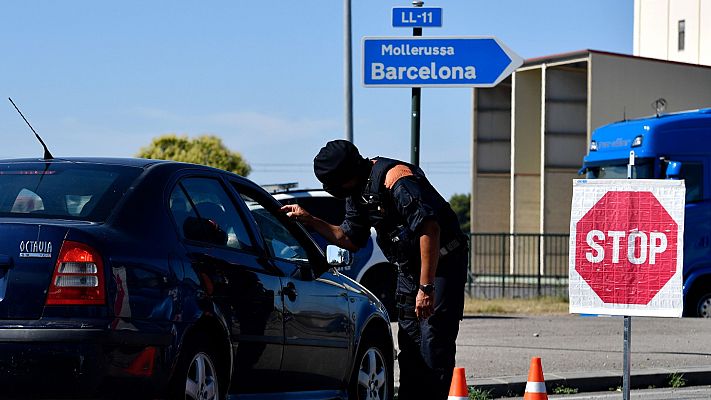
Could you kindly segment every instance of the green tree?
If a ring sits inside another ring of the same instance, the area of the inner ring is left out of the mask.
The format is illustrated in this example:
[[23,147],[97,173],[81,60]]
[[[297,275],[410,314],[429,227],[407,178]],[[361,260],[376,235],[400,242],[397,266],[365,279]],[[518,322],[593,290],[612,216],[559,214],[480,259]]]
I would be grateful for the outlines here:
[[224,145],[219,137],[211,135],[203,135],[192,139],[185,136],[177,136],[172,133],[154,138],[150,145],[141,149],[136,156],[140,158],[144,158],[170,160],[205,165],[236,173],[246,177],[252,169],[239,152],[233,152]]
[[456,214],[458,218],[462,231],[466,233],[470,233],[470,208],[471,194],[455,194],[450,198],[449,202],[452,208]]

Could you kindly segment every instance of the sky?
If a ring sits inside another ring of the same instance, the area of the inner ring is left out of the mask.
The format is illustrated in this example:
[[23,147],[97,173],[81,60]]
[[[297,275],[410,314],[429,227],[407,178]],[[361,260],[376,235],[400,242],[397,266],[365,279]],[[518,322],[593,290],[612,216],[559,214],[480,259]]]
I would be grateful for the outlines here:
[[[42,149],[7,99],[11,96],[56,157],[85,156],[132,157],[156,136],[171,133],[193,137],[204,134],[218,135],[231,150],[239,152],[253,168],[249,178],[260,184],[298,182],[302,188],[320,187],[311,170],[313,157],[328,140],[344,138],[344,79],[343,0],[274,1],[270,0],[157,1],[27,0],[0,3],[0,87],[5,105],[0,105],[0,158],[41,157]],[[495,36],[524,59],[586,49],[632,54],[633,0],[493,0],[441,0],[424,4],[443,8],[443,28],[425,28],[422,36]],[[354,142],[365,157],[383,156],[410,161],[410,88],[366,88],[362,87],[361,42],[364,36],[412,36],[412,29],[391,27],[392,7],[410,6],[410,1],[352,0],[353,98]],[[442,196],[470,192],[471,129],[471,88],[426,88],[422,90],[420,164]]]

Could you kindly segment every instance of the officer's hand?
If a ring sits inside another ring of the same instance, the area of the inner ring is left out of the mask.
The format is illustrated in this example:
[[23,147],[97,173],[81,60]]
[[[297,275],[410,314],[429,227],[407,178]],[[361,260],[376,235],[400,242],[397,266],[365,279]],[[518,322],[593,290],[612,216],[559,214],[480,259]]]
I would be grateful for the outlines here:
[[419,319],[426,319],[430,317],[434,312],[434,295],[433,293],[429,295],[424,293],[422,290],[418,290],[418,293],[416,299],[416,303],[415,310],[416,314]]
[[312,217],[308,212],[298,205],[292,204],[294,205],[286,205],[281,207],[281,211],[285,213],[290,218],[300,222],[308,222]]

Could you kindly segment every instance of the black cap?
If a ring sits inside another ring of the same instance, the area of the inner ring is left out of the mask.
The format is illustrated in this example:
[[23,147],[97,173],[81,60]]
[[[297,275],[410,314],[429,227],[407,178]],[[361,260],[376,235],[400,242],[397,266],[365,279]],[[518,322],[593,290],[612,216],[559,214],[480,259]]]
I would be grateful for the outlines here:
[[327,143],[314,158],[314,172],[317,178],[326,186],[339,186],[358,175],[358,171],[366,160],[360,154],[356,146],[350,142],[345,140],[334,140]]

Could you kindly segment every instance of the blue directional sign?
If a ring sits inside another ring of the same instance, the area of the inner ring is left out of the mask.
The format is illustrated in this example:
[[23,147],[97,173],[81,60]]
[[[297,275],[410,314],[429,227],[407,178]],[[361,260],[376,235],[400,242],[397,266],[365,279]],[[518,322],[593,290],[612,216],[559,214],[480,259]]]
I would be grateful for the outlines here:
[[442,8],[434,7],[394,7],[392,14],[392,27],[442,27]]
[[447,37],[425,38],[420,37],[374,38],[365,37],[363,41],[363,85],[367,87],[492,87],[509,75],[522,64],[523,60],[509,49],[495,37]]

